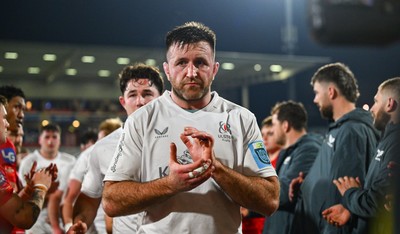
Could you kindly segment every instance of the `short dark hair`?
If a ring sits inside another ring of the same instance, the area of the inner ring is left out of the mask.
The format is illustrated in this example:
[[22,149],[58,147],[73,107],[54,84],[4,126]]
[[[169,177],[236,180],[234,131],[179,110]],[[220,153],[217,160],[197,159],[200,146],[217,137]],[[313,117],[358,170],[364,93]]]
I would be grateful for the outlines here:
[[308,118],[307,113],[302,103],[289,100],[290,101],[285,101],[276,103],[274,107],[273,107],[271,111],[271,115],[277,114],[277,118],[280,122],[287,121],[291,127],[298,131],[302,130],[307,128],[307,124]]
[[351,70],[347,66],[342,63],[336,62],[338,63],[333,63],[325,65],[318,69],[311,79],[311,85],[313,86],[315,82],[331,82],[335,84],[339,90],[342,95],[350,102],[355,103],[360,95],[358,88],[357,81],[354,75]]
[[7,97],[5,97],[2,95],[0,95],[0,104],[1,104],[5,107],[7,108],[8,102],[6,98]]
[[167,33],[166,38],[166,45],[167,51],[173,44],[178,44],[183,47],[184,45],[197,43],[203,41],[207,42],[215,54],[216,40],[216,34],[210,28],[199,22],[192,21],[176,27],[172,30]]
[[141,63],[138,63],[124,67],[122,71],[119,74],[119,84],[121,93],[124,94],[124,93],[129,82],[129,81],[133,80],[137,80],[143,78],[147,79],[150,81],[150,85],[154,84],[160,95],[163,93],[164,87],[164,82],[160,72],[159,69],[153,66],[148,65]]
[[58,124],[50,123],[48,124],[43,126],[43,124],[40,128],[39,134],[40,133],[41,135],[44,131],[57,132],[61,134],[61,129],[59,125]]
[[396,77],[386,80],[379,85],[379,89],[383,92],[389,92],[397,98],[397,101],[400,101],[398,100],[400,97],[400,77]]
[[85,132],[84,133],[81,138],[80,142],[85,145],[90,142],[90,141],[95,142],[98,140],[98,134],[95,130],[91,129],[90,129]]
[[8,102],[9,101],[14,97],[20,96],[21,97],[25,99],[26,99],[24,92],[23,93],[22,89],[9,85],[5,85],[0,87],[0,95],[1,95],[7,98]]

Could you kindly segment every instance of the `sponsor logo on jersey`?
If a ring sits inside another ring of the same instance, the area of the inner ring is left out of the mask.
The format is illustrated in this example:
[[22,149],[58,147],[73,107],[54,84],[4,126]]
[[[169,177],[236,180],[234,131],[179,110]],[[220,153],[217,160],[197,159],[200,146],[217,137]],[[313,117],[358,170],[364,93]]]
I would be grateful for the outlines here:
[[123,148],[125,144],[124,141],[124,139],[125,133],[122,133],[122,135],[117,147],[118,151],[118,153],[115,158],[112,166],[111,169],[112,172],[116,172],[116,166],[119,160],[119,159],[122,155]]
[[287,156],[284,161],[283,164],[289,164],[289,163],[291,160],[291,156]]
[[159,178],[161,178],[167,176],[168,176],[169,173],[168,172],[169,166],[165,166],[167,167],[162,168],[164,167],[159,167]]
[[154,129],[154,131],[156,134],[156,138],[163,138],[168,137],[167,133],[168,131],[168,127],[167,127],[161,131],[157,129]]
[[331,135],[329,135],[327,141],[328,147],[329,145],[332,149],[335,141],[335,138]]
[[177,156],[177,160],[180,164],[184,165],[193,163],[193,160],[188,150],[186,149],[182,154]]
[[14,150],[11,148],[5,148],[1,150],[1,154],[6,164],[14,164],[16,161],[16,156]]
[[231,134],[231,128],[229,124],[222,121],[220,121],[219,124],[219,131],[218,138],[222,140],[223,141],[227,142],[231,142],[232,137]]
[[257,141],[249,143],[249,149],[259,169],[264,168],[267,166],[271,165],[267,152],[264,145],[262,141]]
[[384,151],[379,149],[377,149],[377,153],[375,157],[376,162],[377,161],[381,161],[381,158],[384,153]]
[[2,174],[4,173],[0,171],[0,186],[2,186],[5,182],[6,184],[6,178],[4,174]]

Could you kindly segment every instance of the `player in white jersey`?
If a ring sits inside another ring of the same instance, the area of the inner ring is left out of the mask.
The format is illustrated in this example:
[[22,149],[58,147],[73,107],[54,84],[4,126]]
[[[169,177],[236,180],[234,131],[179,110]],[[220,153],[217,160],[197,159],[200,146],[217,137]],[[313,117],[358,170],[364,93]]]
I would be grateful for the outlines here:
[[[74,224],[68,233],[73,233],[73,231],[81,231],[85,232],[87,228],[93,221],[95,214],[94,210],[98,208],[102,197],[103,183],[103,179],[106,172],[111,161],[113,153],[118,144],[122,131],[121,127],[96,143],[91,153],[90,153],[88,170],[83,181],[81,192],[74,206]],[[164,88],[162,77],[158,69],[144,64],[136,64],[136,65],[124,67],[119,76],[119,80],[120,90],[122,94],[119,98],[121,104],[129,115],[147,103],[160,96]],[[135,215],[130,215],[114,218],[112,228],[113,233],[136,233],[137,225],[136,219],[141,216]]]
[[[251,112],[218,96],[217,92],[211,92],[211,84],[218,70],[219,65],[215,60],[215,35],[212,30],[200,23],[190,22],[176,28],[167,34],[167,60],[164,64],[164,70],[172,87],[172,92],[166,91],[163,96],[140,109],[128,117],[118,146],[104,180],[103,207],[108,215],[117,216],[143,212],[138,227],[138,233],[241,233],[240,205],[265,215],[270,215],[278,208],[279,184],[275,171],[269,161],[255,117]],[[168,147],[171,153],[168,158]]]
[[[62,211],[62,215],[64,224],[64,229],[67,230],[72,226],[73,216],[73,205],[79,194],[81,189],[82,182],[87,171],[88,165],[89,155],[93,148],[93,145],[81,152],[76,163],[72,169],[69,177],[68,188],[63,201]],[[118,118],[110,118],[101,122],[99,126],[99,130],[97,139],[101,139],[122,126],[122,121]],[[91,234],[100,233],[106,233],[105,214],[102,208],[98,210],[94,225],[91,226],[87,232],[87,233]]]
[[63,152],[59,152],[59,148],[61,143],[60,134],[61,136],[61,131],[58,125],[53,124],[49,124],[41,127],[39,139],[40,150],[36,150],[32,153],[26,156],[21,162],[19,170],[19,175],[22,176],[28,173],[36,160],[38,169],[47,167],[52,163],[57,165],[58,171],[58,177],[59,185],[56,191],[48,196],[47,206],[43,210],[34,226],[25,232],[28,233],[64,233],[60,225],[60,221],[61,215],[59,211],[60,209],[60,205],[63,194],[67,187],[68,177],[71,170],[76,160],[74,156]]

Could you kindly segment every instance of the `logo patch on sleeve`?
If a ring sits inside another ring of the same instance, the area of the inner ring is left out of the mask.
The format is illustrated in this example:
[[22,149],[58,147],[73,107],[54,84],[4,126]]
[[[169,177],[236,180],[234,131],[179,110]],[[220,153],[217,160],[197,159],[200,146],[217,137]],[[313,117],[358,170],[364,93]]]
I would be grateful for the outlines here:
[[262,141],[254,141],[256,142],[251,142],[249,145],[249,149],[259,169],[263,168],[267,166],[271,165],[267,152],[264,145]]

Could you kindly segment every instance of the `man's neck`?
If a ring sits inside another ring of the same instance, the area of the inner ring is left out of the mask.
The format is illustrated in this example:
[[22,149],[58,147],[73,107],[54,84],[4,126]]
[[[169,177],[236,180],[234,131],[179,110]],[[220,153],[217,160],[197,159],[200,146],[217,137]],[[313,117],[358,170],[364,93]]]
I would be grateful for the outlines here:
[[291,131],[287,133],[286,137],[286,141],[285,148],[286,149],[297,142],[298,140],[299,139],[307,133],[304,129],[299,131],[295,130],[291,130]]
[[58,151],[52,152],[46,152],[42,150],[39,151],[42,156],[46,159],[51,160],[55,158],[56,158],[56,157],[58,153]]
[[333,107],[333,119],[335,122],[346,114],[356,109],[355,103],[352,103],[346,100],[342,100],[335,103]]
[[186,110],[198,110],[203,108],[209,104],[211,102],[212,98],[212,97],[211,93],[206,94],[205,96],[198,100],[185,100],[182,98],[178,96],[172,91],[171,92],[171,99],[180,107]]

